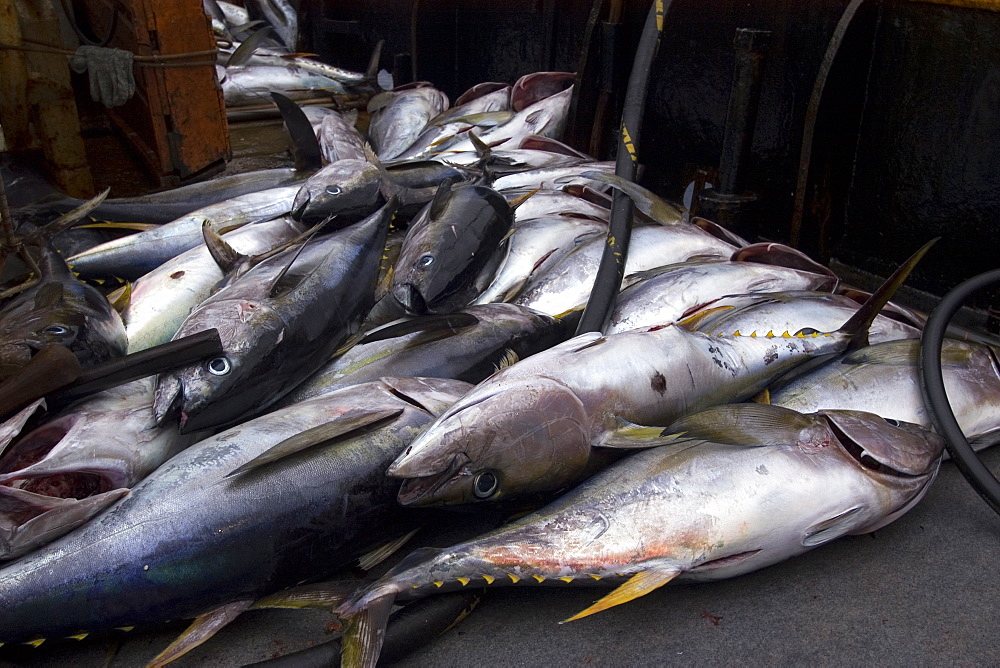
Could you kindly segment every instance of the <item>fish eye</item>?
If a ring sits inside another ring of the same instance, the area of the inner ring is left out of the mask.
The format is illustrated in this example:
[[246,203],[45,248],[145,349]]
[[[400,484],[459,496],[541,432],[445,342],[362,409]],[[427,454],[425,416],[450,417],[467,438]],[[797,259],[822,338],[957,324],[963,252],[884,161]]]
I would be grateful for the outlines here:
[[421,267],[426,267],[431,265],[434,261],[434,256],[430,254],[426,254],[417,259],[417,265]]
[[41,333],[54,335],[59,336],[63,336],[69,333],[69,328],[65,326],[57,324],[46,326]]
[[331,185],[326,187],[327,194],[335,196],[341,194],[342,190],[339,186],[335,185]]
[[207,369],[211,374],[219,376],[227,375],[232,369],[231,363],[227,357],[222,356],[214,358],[207,363]]
[[482,471],[477,473],[473,481],[473,492],[476,498],[482,500],[487,499],[493,496],[499,491],[500,483],[496,474],[491,471]]

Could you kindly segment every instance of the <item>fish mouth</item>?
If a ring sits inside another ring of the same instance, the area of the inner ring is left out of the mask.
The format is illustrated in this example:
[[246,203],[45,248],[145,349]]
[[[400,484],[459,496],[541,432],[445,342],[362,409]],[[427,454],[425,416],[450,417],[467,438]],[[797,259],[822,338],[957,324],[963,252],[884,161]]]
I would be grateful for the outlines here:
[[394,299],[408,312],[412,314],[421,315],[428,313],[428,307],[426,302],[419,290],[412,283],[404,283],[393,288],[391,292]]
[[925,474],[921,472],[912,472],[902,471],[889,465],[867,450],[864,446],[851,436],[829,415],[823,415],[826,421],[839,442],[847,453],[859,464],[866,469],[889,476],[901,478],[917,478]]
[[186,417],[181,411],[183,404],[183,381],[175,376],[161,376],[158,380],[154,394],[153,413],[156,426],[162,426],[167,420],[178,419],[182,427]]
[[303,216],[312,199],[310,195],[303,187],[299,192],[293,201],[293,204],[290,215],[294,221],[302,222]]
[[[461,477],[469,475],[468,465],[471,461],[465,453],[459,453],[454,456],[449,464],[444,470],[428,476],[404,479],[397,496],[398,502],[404,506],[422,506],[449,503],[445,500],[433,498],[438,491],[448,483]],[[451,502],[461,502],[460,498]]]

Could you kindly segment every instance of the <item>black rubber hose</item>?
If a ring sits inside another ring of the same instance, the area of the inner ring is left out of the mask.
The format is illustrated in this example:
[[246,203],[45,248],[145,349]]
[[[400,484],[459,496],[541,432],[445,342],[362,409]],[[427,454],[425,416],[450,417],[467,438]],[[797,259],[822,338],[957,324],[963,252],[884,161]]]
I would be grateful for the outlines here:
[[[479,589],[447,593],[417,600],[394,613],[389,621],[379,663],[396,661],[442,634],[463,619],[481,600],[485,590]],[[334,640],[276,658],[251,664],[245,668],[323,668],[340,666],[341,644],[339,640]]]
[[[626,92],[616,160],[616,175],[631,181],[635,179],[641,124],[644,111],[650,68],[658,46],[662,22],[671,0],[654,0],[646,20],[637,48]],[[591,294],[576,332],[578,334],[603,330],[611,314],[623,278],[631,232],[633,213],[632,201],[617,189],[613,196],[607,245],[604,250]]]
[[922,390],[934,427],[946,440],[946,447],[962,474],[994,511],[1000,514],[1000,482],[981,461],[961,431],[950,405],[945,390],[941,365],[941,350],[945,331],[951,319],[970,294],[983,287],[1000,281],[1000,268],[980,275],[966,281],[955,288],[944,297],[929,317],[922,336],[919,356]]

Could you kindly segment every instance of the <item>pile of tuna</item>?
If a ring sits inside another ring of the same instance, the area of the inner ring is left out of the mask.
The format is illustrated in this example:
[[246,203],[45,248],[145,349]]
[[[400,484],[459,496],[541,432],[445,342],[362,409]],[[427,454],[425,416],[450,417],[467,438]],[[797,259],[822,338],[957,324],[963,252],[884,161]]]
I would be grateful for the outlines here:
[[[905,271],[871,297],[845,289],[833,273],[788,247],[745,242],[611,175],[611,168],[558,142],[571,95],[571,75],[540,72],[515,83],[479,85],[454,101],[427,83],[373,96],[366,137],[337,112],[325,113],[318,135],[327,164],[313,173],[267,172],[137,200],[102,203],[91,215],[107,219],[187,205],[189,211],[172,222],[77,253],[68,262],[86,280],[121,276],[131,281],[120,319],[102,292],[79,281],[41,241],[42,280],[7,303],[0,314],[0,363],[15,369],[46,343],[68,346],[85,365],[207,329],[219,331],[224,355],[94,395],[49,415],[39,401],[6,420],[0,465],[0,552],[14,561],[0,570],[0,642],[21,643],[196,616],[202,628],[168,650],[162,661],[178,656],[244,610],[302,599],[301,582],[322,580],[374,547],[365,565],[398,548],[429,506],[543,497],[549,504],[509,525],[449,549],[415,551],[375,583],[311,587],[312,598],[343,616],[346,663],[374,665],[392,604],[450,589],[573,580],[618,587],[573,619],[631,600],[673,580],[725,578],[766,566],[850,533],[868,532],[900,516],[920,499],[937,473],[944,443],[930,431],[916,376],[920,315],[886,303]],[[1000,423],[997,352],[984,344],[947,340],[944,371],[953,407],[968,436],[986,444]],[[604,332],[574,333],[606,243],[610,188],[624,189],[637,205],[625,283]]]

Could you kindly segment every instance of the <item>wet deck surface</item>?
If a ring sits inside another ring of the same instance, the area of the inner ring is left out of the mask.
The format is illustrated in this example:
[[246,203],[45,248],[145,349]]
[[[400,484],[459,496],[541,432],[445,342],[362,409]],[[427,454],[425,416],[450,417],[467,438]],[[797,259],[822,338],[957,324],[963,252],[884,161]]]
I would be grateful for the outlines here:
[[[560,582],[548,587],[516,586],[489,590],[479,607],[461,624],[398,664],[405,666],[743,665],[997,665],[1000,661],[1000,645],[995,641],[1000,610],[1000,578],[996,577],[1000,547],[1000,520],[960,476],[954,465],[946,462],[925,499],[903,518],[873,534],[841,538],[807,554],[748,575],[712,583],[667,586],[640,599],[577,622],[558,625],[607,591],[596,588],[573,588]],[[328,626],[335,618],[324,611],[253,611],[174,664],[179,667],[245,665],[332,640]],[[2,665],[141,667],[171,642],[183,624],[119,635],[112,639],[75,641],[32,648],[5,648],[0,654]],[[1000,449],[983,453],[984,461],[994,470],[1000,470]]]

